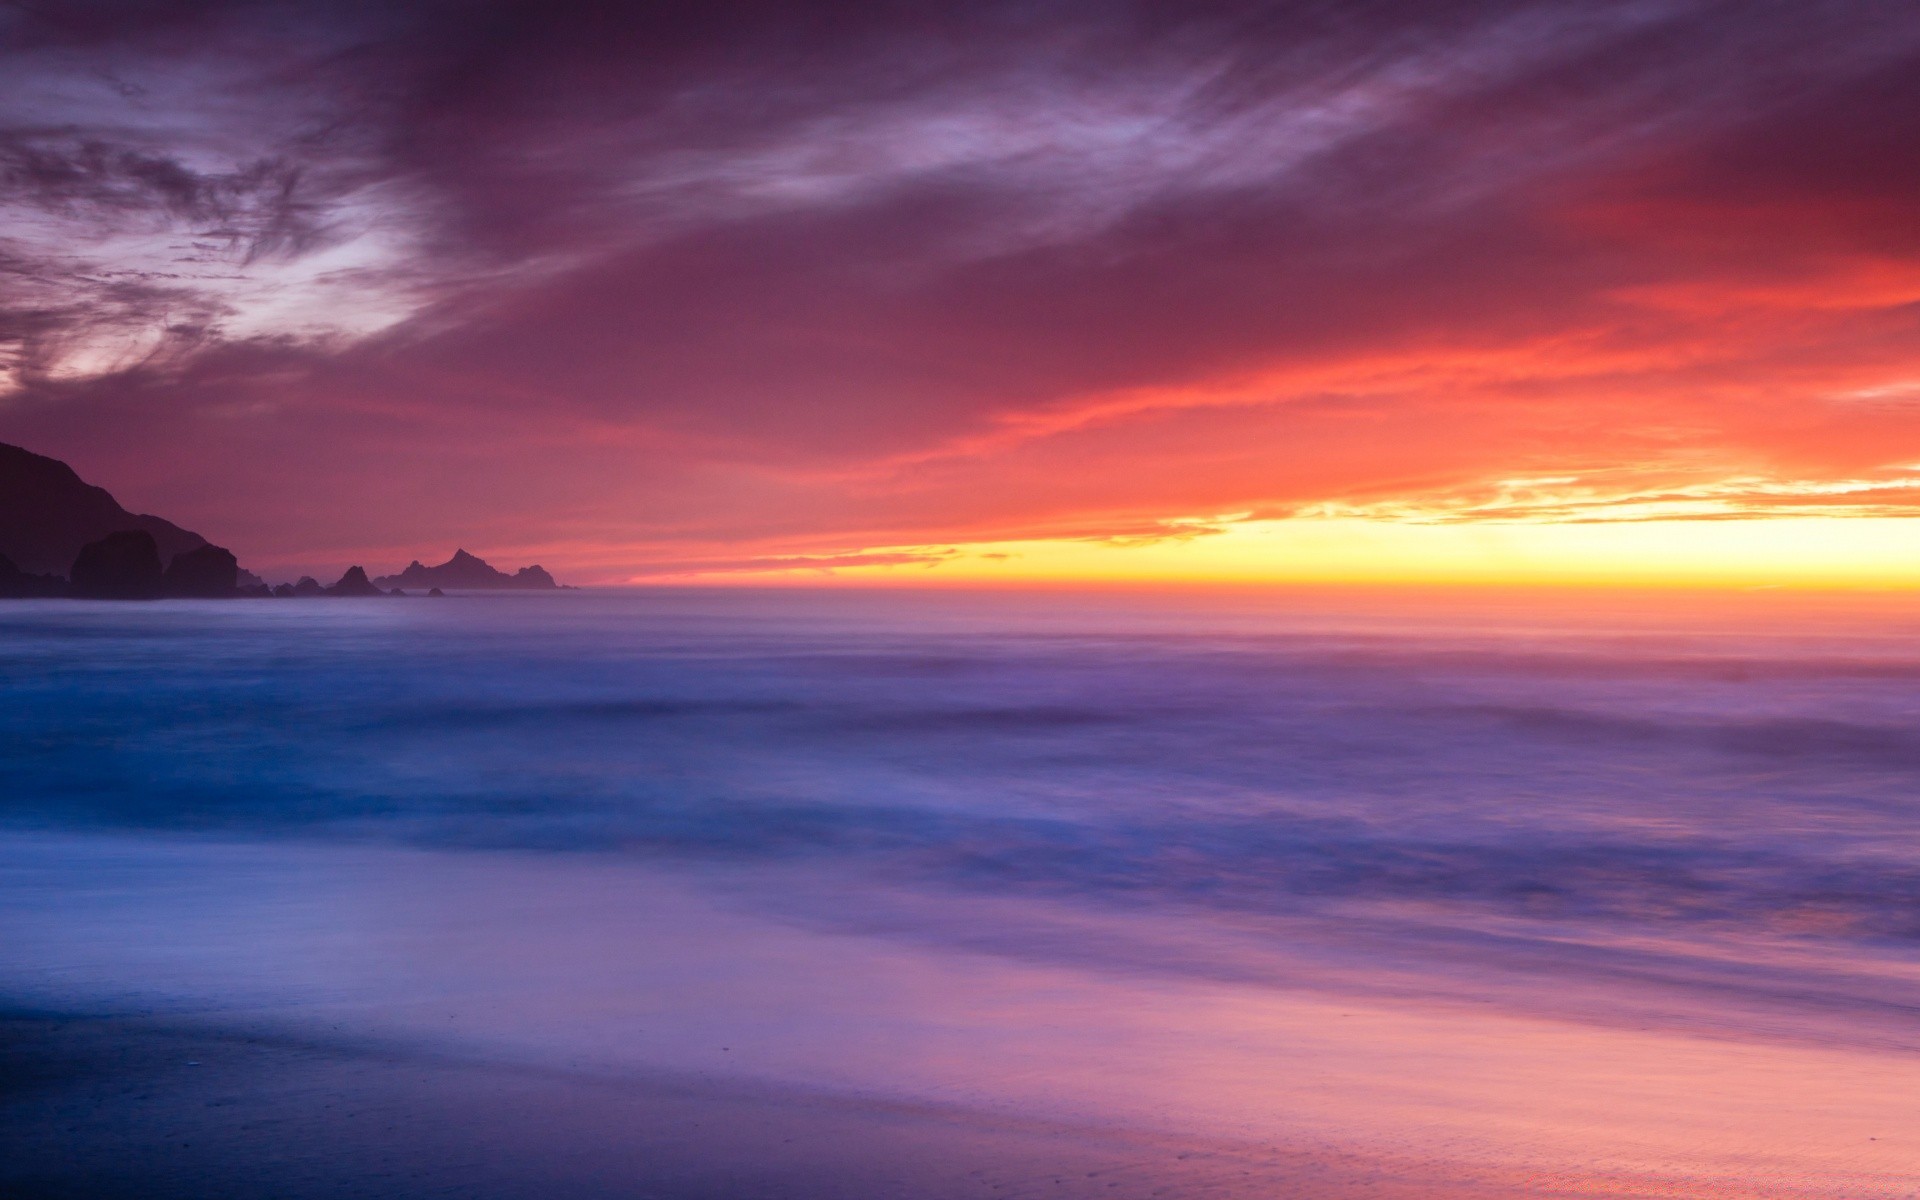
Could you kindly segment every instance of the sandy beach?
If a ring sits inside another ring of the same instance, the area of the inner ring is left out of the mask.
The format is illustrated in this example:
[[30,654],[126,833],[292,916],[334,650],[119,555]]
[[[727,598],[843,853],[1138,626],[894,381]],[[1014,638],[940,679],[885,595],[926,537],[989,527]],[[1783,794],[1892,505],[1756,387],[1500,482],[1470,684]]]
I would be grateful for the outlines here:
[[1430,1163],[1366,1160],[1335,1152],[1250,1146],[993,1116],[963,1109],[879,1102],[682,1076],[567,1072],[422,1055],[400,1046],[297,1038],[159,1019],[14,1013],[0,1019],[0,1194],[25,1200],[72,1200],[467,1196],[485,1200],[532,1200],[550,1196],[767,1200],[855,1197],[1267,1197],[1483,1197],[1561,1194],[1432,1176]]

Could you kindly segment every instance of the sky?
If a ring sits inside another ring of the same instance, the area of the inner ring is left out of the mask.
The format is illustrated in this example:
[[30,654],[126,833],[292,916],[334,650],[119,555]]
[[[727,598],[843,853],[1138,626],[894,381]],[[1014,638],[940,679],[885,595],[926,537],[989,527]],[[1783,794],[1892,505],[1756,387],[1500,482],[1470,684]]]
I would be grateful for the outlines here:
[[268,575],[439,560],[460,545],[510,567],[537,560],[574,582],[724,580],[1631,583],[1920,586],[1920,21],[1908,1],[1103,3],[430,3],[0,0],[0,439],[63,458],[130,506],[195,528]]

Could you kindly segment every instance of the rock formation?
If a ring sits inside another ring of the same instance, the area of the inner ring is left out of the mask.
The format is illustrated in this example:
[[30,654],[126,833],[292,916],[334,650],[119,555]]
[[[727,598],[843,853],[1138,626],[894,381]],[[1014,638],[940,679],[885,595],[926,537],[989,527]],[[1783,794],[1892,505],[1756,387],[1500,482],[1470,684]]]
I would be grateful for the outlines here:
[[429,568],[416,560],[397,575],[382,577],[373,581],[383,587],[475,589],[553,589],[558,586],[550,574],[538,565],[523,568],[510,576],[463,549],[458,549],[446,563]]
[[113,533],[81,547],[70,569],[71,592],[75,597],[109,599],[155,599],[162,594],[163,568],[154,536],[145,530],[128,530]]
[[209,544],[174,556],[163,576],[162,584],[164,595],[176,597],[225,598],[237,595],[239,572],[236,557],[226,549]]
[[67,580],[57,575],[28,573],[23,571],[7,556],[0,554],[0,598],[41,598],[65,596],[68,592]]
[[406,596],[409,589],[440,597],[445,589],[556,589],[560,585],[538,564],[508,574],[461,549],[447,562],[431,568],[415,561],[401,574],[370,580],[362,567],[350,567],[335,585],[324,587],[312,577],[272,587],[240,566],[231,552],[161,518],[128,512],[105,490],[86,483],[65,463],[0,442],[0,598],[71,596],[87,598],[142,599],[161,597],[315,597]]
[[357,565],[348,568],[339,581],[325,590],[327,595],[347,597],[366,596],[382,596],[386,593],[370,581],[363,568]]
[[32,575],[65,573],[83,547],[119,532],[136,530],[150,535],[162,562],[207,543],[205,538],[157,517],[128,512],[104,489],[87,484],[66,463],[10,445],[0,443],[0,551],[21,571]]

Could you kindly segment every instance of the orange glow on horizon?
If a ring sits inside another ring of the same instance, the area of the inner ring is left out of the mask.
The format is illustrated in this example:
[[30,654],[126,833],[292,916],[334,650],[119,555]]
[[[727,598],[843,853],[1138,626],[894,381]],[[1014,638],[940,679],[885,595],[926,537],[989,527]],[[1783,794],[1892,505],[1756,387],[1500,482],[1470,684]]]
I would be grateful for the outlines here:
[[808,583],[1071,585],[1413,585],[1422,586],[1871,590],[1920,588],[1920,520],[1895,517],[1786,517],[1766,519],[1421,523],[1334,516],[1226,522],[1146,543],[1069,539],[873,548],[843,555],[768,557],[759,568],[749,561],[713,571],[691,563],[684,572],[632,578],[627,583]]

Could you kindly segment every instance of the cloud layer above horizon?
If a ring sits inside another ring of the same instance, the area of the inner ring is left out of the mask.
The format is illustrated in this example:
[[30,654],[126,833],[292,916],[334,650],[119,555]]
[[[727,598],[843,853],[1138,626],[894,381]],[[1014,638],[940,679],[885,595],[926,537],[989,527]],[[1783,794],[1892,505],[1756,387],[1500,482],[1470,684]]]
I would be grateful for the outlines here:
[[101,3],[0,7],[0,439],[64,457],[133,506],[164,512],[263,563],[402,560],[444,542],[505,548],[596,579],[739,567],[940,560],[915,548],[1057,539],[1191,538],[1237,520],[1323,514],[1428,522],[1912,514],[1920,502],[1920,25],[1905,3],[979,3],[948,13],[913,4]]

